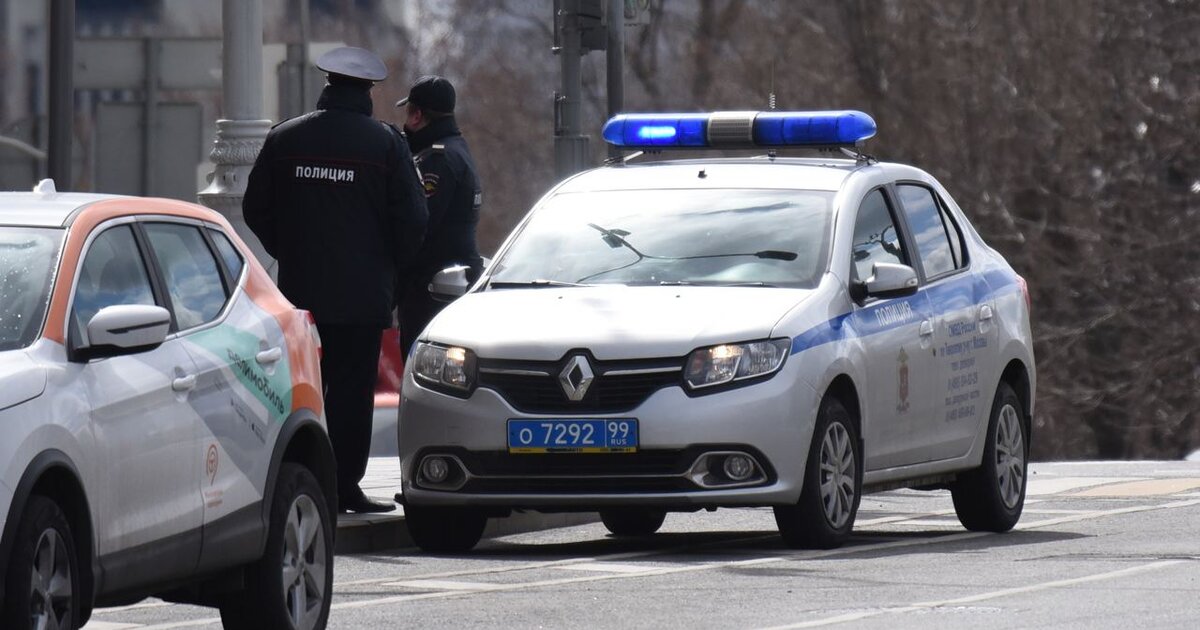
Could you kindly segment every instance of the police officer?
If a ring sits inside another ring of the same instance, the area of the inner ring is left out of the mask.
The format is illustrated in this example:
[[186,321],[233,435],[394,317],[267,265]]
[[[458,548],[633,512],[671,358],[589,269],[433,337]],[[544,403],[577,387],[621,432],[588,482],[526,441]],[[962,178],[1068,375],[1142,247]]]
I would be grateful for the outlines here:
[[456,92],[449,80],[439,76],[421,76],[411,87],[408,97],[397,102],[396,106],[404,108],[404,127],[422,175],[422,183],[429,211],[429,222],[425,240],[415,260],[413,272],[403,290],[400,323],[402,350],[407,353],[423,329],[444,304],[432,298],[427,288],[431,279],[438,271],[453,265],[469,265],[468,280],[473,281],[482,270],[482,260],[477,250],[476,231],[482,198],[482,192],[472,156],[454,118]]
[[387,77],[386,65],[374,54],[361,48],[342,47],[321,55],[316,64],[328,77],[315,110],[272,127],[251,172],[243,204],[244,219],[269,254],[278,260],[278,287],[291,302],[313,314],[323,345],[321,365],[329,432],[337,463],[338,499],[341,511],[362,512],[391,511],[395,505],[369,500],[358,486],[365,472],[372,430],[373,400],[382,330],[391,325],[398,272],[408,267],[421,242],[428,216],[424,196],[410,150],[399,130],[372,118],[371,86]]

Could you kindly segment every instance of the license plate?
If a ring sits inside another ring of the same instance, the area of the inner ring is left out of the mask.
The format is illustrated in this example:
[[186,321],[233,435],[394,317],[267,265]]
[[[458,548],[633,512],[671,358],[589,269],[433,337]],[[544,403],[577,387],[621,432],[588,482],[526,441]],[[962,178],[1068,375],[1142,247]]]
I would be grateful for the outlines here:
[[507,423],[509,451],[513,453],[537,453],[560,452],[593,453],[617,453],[636,452],[638,445],[638,420],[630,418],[569,420],[561,419],[539,419],[533,420],[511,419]]

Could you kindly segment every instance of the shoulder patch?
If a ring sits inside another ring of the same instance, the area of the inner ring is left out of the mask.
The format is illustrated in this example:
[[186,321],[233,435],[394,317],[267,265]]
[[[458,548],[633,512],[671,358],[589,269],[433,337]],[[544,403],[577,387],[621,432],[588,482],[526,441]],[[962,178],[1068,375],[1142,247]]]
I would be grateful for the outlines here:
[[436,194],[440,178],[438,174],[430,172],[431,173],[423,173],[422,180],[422,186],[426,198],[429,198]]

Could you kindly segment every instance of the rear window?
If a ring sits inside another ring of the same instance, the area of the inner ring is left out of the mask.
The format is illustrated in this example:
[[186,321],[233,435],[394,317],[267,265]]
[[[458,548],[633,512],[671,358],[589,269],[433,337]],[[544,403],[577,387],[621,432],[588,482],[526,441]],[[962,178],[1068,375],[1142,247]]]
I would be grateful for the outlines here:
[[27,347],[40,335],[59,258],[64,233],[62,229],[0,226],[0,351]]

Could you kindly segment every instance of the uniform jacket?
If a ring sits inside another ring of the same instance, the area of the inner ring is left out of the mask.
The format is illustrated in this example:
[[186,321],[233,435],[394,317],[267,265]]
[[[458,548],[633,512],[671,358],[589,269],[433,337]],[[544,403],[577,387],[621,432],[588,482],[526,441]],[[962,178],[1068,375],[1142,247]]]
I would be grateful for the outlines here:
[[421,243],[428,217],[424,194],[406,141],[397,129],[371,118],[372,106],[369,92],[359,87],[335,84],[326,86],[313,112],[280,123],[270,130],[250,175],[243,203],[244,219],[270,255],[278,260],[278,284],[283,293],[297,306],[311,311],[319,323],[390,326],[398,271],[408,268]]
[[476,233],[482,199],[481,187],[469,149],[452,115],[434,120],[422,129],[408,134],[422,177],[422,183],[429,210],[429,221],[425,240],[416,259],[413,283],[422,288],[427,285],[432,276],[445,267],[457,264],[470,265],[475,275],[482,269],[482,260],[477,250]]

